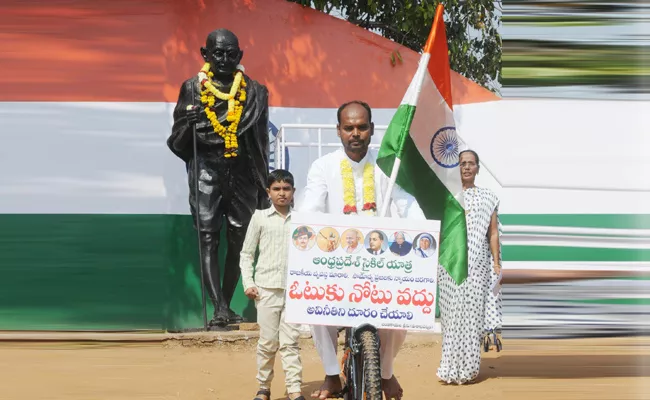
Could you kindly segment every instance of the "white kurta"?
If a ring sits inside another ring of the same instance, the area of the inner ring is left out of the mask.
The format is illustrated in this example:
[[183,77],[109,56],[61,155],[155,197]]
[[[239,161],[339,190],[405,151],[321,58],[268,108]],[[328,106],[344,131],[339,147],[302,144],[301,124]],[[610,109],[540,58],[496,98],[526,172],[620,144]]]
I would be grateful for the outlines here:
[[[358,163],[350,160],[341,148],[316,160],[312,165],[309,171],[303,201],[300,207],[299,212],[318,212],[332,214],[343,214],[344,205],[343,194],[343,182],[340,170],[340,164],[343,159],[348,159],[352,167],[356,191],[357,210],[361,210],[363,206],[363,170],[366,163],[372,163],[375,167],[375,190],[377,209],[381,209],[383,199],[388,187],[389,179],[376,164],[376,155],[371,151]],[[324,367],[326,375],[337,375],[341,372],[336,354],[337,340],[337,327],[323,326],[311,326],[314,342]],[[381,346],[380,351],[381,374],[383,379],[390,379],[393,375],[393,362],[406,336],[406,331],[380,329],[379,333]],[[424,214],[414,198],[396,185],[393,190],[390,207],[386,216],[414,219],[425,219]]]
[[[341,148],[314,161],[309,171],[303,201],[298,211],[305,212],[319,212],[333,214],[343,214],[344,203],[343,196],[343,182],[340,170],[340,164],[343,159],[347,158],[352,166],[357,196],[357,209],[361,210],[363,206],[363,171],[365,164],[369,162],[375,165],[375,181],[377,210],[380,210],[384,199],[384,195],[388,189],[389,179],[376,164],[376,155],[370,150],[367,154],[359,163],[350,160]],[[392,216],[413,219],[425,219],[425,216],[414,198],[395,184],[391,199],[391,204],[388,210],[387,217]]]

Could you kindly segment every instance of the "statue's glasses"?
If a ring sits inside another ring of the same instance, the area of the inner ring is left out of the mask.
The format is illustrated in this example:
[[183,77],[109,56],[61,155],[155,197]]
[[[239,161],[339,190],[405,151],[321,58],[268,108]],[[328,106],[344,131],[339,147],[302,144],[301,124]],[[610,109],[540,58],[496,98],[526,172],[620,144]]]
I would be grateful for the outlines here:
[[238,57],[239,53],[239,51],[234,49],[215,49],[210,55],[211,58],[216,61],[230,60],[234,60]]

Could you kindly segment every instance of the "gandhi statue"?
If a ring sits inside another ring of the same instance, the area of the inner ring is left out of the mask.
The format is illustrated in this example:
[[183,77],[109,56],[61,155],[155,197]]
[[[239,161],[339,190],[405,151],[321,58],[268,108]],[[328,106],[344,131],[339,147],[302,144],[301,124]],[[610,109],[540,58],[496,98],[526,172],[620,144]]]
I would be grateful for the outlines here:
[[[240,276],[239,262],[241,250],[247,227],[256,208],[262,209],[270,206],[265,187],[269,169],[268,104],[268,91],[266,87],[245,75],[241,62],[243,54],[235,34],[225,29],[218,29],[208,35],[205,46],[200,51],[205,63],[199,73],[182,84],[176,106],[173,113],[174,123],[167,144],[171,151],[185,162],[188,175],[190,209],[194,219],[195,228],[199,230],[201,253],[201,270],[205,287],[214,306],[214,315],[209,325],[222,328],[227,325],[244,321],[229,307]],[[221,283],[218,253],[220,232],[225,224],[227,231],[227,254]],[[194,163],[198,164],[198,199],[195,193],[196,180]],[[192,134],[194,124],[196,129],[197,150],[195,155]],[[199,227],[195,226],[198,212]]]

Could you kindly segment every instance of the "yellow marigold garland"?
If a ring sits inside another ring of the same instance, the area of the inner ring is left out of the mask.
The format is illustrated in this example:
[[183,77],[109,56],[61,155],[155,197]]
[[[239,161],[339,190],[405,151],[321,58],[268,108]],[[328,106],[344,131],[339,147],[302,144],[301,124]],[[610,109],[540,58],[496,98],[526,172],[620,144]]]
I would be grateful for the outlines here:
[[363,210],[369,215],[375,215],[376,210],[375,193],[374,170],[374,166],[370,163],[367,162],[364,167],[363,174]]
[[344,214],[357,214],[356,201],[356,192],[354,179],[352,167],[349,161],[345,159],[342,159],[340,165],[340,169],[342,177],[343,185]]
[[[198,76],[201,87],[201,100],[208,119],[212,124],[214,132],[223,138],[225,142],[225,152],[224,156],[228,158],[237,156],[236,151],[238,147],[237,138],[237,130],[243,110],[243,105],[246,99],[246,84],[241,67],[235,72],[234,79],[230,92],[226,94],[218,90],[212,82],[213,73],[210,70],[210,63],[205,63]],[[228,102],[228,107],[227,120],[231,124],[226,128],[220,123],[214,109],[216,98]]]
[[[351,163],[346,159],[342,159],[340,165],[340,169],[342,177],[343,183],[344,214],[357,214],[358,212],[356,205],[356,192],[354,178]],[[370,163],[364,164],[363,177],[363,211],[369,215],[375,215],[376,209],[375,197],[374,166]]]

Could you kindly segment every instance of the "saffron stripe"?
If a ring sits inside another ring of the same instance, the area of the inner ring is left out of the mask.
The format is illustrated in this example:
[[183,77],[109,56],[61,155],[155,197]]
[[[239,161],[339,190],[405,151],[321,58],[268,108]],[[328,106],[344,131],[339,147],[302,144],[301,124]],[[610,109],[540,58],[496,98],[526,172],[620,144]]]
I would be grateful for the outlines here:
[[[0,25],[6,28],[0,34],[0,101],[87,101],[176,102],[181,82],[199,72],[203,62],[199,50],[209,32],[218,27],[229,28],[237,34],[244,52],[243,63],[248,74],[270,88],[270,106],[313,108],[337,108],[340,104],[353,98],[370,99],[372,108],[396,108],[417,66],[419,54],[407,49],[400,49],[404,63],[394,67],[388,62],[394,42],[342,20],[284,0],[215,0],[202,2],[203,8],[189,0],[167,2],[78,0],[73,2],[53,0],[36,7],[20,0],[8,0],[0,4]],[[495,95],[453,72],[454,99],[460,104],[499,100]]]

